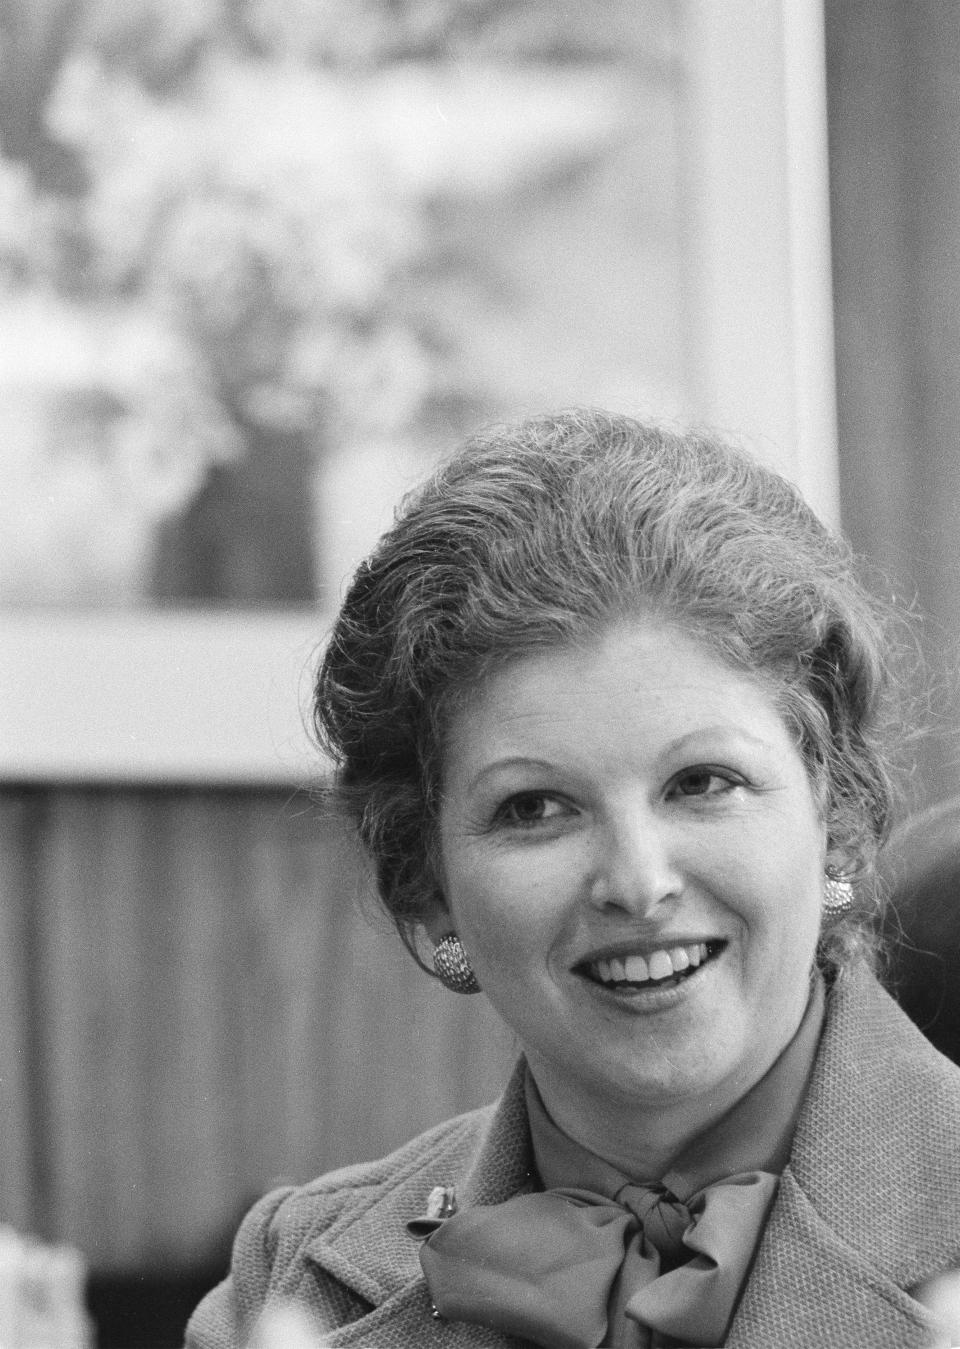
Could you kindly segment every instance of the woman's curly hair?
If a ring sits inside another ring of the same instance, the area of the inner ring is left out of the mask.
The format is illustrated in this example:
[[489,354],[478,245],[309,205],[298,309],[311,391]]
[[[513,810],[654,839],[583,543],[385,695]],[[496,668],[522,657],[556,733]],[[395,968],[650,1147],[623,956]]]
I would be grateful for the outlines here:
[[875,901],[870,881],[874,857],[889,828],[892,794],[886,747],[887,668],[883,615],[860,583],[847,546],[823,526],[790,483],[711,433],[685,432],[598,411],[569,411],[487,431],[473,440],[404,501],[392,526],[352,579],[317,674],[314,707],[317,735],[337,766],[331,792],[352,817],[373,860],[380,896],[416,958],[418,929],[437,904],[437,825],[445,733],[461,699],[491,672],[536,651],[582,641],[620,619],[647,616],[676,625],[706,643],[723,662],[763,680],[797,742],[826,823],[831,854],[840,857],[857,896],[850,912],[825,920],[819,960],[835,972],[871,949]]

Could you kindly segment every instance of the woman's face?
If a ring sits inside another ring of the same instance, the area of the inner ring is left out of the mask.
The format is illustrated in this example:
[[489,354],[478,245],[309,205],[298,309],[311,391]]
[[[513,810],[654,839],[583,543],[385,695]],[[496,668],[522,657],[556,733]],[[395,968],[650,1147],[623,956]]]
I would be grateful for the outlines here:
[[443,888],[449,910],[430,929],[458,931],[484,992],[521,1041],[544,1100],[557,1120],[586,1143],[598,1100],[611,1109],[662,1111],[665,1105],[709,1120],[727,1108],[761,1077],[794,1034],[806,1004],[821,915],[825,833],[802,759],[769,694],[760,683],[727,667],[704,645],[668,625],[636,620],[612,627],[591,648],[561,648],[524,658],[490,678],[454,720],[445,761],[440,831]]

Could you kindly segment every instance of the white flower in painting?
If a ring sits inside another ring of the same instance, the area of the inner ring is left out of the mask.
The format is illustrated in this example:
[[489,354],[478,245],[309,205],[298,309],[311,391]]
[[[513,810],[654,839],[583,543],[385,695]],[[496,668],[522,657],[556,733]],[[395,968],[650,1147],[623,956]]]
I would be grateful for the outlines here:
[[11,301],[0,312],[0,418],[4,431],[4,453],[0,458],[0,596],[6,599],[127,601],[143,591],[155,524],[188,502],[199,488],[210,465],[231,458],[243,450],[239,436],[205,382],[202,364],[158,315],[145,311],[122,315],[87,313],[49,299],[24,305]]

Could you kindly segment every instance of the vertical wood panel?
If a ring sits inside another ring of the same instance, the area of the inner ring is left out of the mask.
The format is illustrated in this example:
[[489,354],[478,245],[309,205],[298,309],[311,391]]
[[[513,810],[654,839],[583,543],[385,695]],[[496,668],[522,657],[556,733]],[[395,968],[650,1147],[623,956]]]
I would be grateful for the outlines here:
[[30,1010],[25,965],[31,945],[24,920],[33,893],[30,872],[32,825],[35,821],[36,794],[29,793],[19,797],[0,797],[0,1141],[0,1221],[24,1228],[37,1212],[31,1141],[31,1081],[30,1042],[27,1018]]
[[[379,1154],[440,1119],[495,1096],[514,1056],[510,1038],[478,1000],[451,996],[419,972],[362,892],[357,857],[339,827],[320,820],[307,799],[279,792],[62,789],[32,793],[38,865],[31,879],[25,864],[25,803],[12,791],[0,796],[7,857],[2,914],[4,1027],[4,1205],[19,1226],[77,1243],[98,1268],[199,1258],[228,1231],[251,1199],[281,1178],[304,1179],[332,1167]],[[20,1028],[31,1002],[40,1007],[39,1060],[24,1072]],[[25,903],[36,915],[35,948],[31,953],[17,920]],[[34,1180],[30,1147],[41,1146],[46,1200]]]

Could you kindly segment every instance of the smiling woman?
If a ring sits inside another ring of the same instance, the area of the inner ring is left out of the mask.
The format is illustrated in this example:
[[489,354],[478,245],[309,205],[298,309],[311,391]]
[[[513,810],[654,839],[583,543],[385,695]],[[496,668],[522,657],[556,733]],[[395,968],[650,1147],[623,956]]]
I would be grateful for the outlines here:
[[422,1135],[392,1157],[267,1196],[240,1228],[231,1277],[196,1312],[188,1337],[195,1349],[245,1344],[266,1308],[292,1297],[312,1314],[325,1344],[388,1349],[419,1345],[641,1349],[658,1346],[951,1345],[948,1309],[960,1280],[960,1073],[936,1054],[875,981],[873,925],[879,905],[871,870],[892,811],[885,734],[889,706],[882,618],[857,580],[848,552],[785,481],[710,435],[686,435],[600,413],[564,413],[488,433],[449,461],[406,505],[350,586],[316,681],[316,723],[339,768],[330,795],[349,811],[372,858],[381,897],[417,960],[429,938],[436,974],[456,992],[482,991],[519,1040],[522,1056],[500,1103]]

